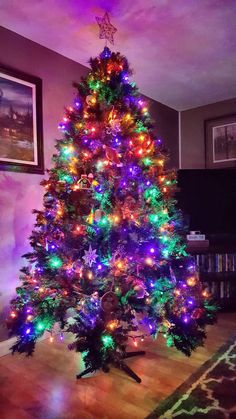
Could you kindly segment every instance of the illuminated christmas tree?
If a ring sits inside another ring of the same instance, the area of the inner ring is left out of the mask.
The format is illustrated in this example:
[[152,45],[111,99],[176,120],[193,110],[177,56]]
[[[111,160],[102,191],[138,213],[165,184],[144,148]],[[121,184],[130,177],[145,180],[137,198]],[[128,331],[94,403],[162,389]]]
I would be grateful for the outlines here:
[[61,329],[74,334],[74,341],[68,347],[82,353],[88,370],[107,369],[110,363],[121,366],[129,343],[136,347],[139,341],[151,335],[156,338],[159,332],[165,337],[168,346],[174,345],[187,355],[204,341],[206,324],[213,323],[215,316],[215,307],[208,292],[199,281],[194,262],[185,251],[184,231],[180,212],[176,208],[174,196],[176,180],[173,172],[165,172],[166,157],[161,139],[156,137],[150,117],[146,99],[142,98],[135,84],[130,81],[131,71],[126,58],[119,53],[113,53],[106,46],[99,56],[90,60],[91,71],[77,86],[78,94],[72,106],[66,109],[65,116],[59,126],[64,137],[56,143],[56,153],[53,157],[54,166],[49,172],[48,180],[42,182],[45,190],[43,211],[36,211],[36,224],[30,239],[33,251],[25,256],[30,263],[22,269],[21,285],[17,290],[17,296],[12,302],[10,329],[19,336],[12,350],[32,354],[36,342],[47,329],[53,334],[55,324],[59,322]]

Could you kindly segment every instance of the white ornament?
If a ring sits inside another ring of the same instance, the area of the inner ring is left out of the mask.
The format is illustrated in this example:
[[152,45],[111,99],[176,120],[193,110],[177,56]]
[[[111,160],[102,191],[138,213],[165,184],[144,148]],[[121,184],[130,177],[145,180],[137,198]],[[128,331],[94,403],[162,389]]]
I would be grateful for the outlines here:
[[89,265],[90,268],[94,262],[95,263],[98,256],[96,252],[97,252],[95,248],[94,251],[91,246],[92,245],[90,245],[88,250],[84,252],[86,253],[85,254],[82,258],[84,259],[85,263],[85,264]]

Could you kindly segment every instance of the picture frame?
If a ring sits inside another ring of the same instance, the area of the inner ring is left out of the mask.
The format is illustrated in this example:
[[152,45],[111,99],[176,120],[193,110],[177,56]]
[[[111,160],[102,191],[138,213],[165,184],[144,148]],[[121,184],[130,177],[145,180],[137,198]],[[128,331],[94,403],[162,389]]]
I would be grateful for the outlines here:
[[5,66],[0,64],[0,170],[40,174],[44,174],[43,134],[42,111],[42,79]]
[[236,167],[236,114],[232,114],[205,121],[205,162],[206,168],[231,168]]

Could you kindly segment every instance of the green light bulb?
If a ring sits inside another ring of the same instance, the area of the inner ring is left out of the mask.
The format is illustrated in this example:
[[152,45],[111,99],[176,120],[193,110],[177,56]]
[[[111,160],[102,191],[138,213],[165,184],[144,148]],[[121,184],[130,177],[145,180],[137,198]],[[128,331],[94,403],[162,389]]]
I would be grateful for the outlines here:
[[63,173],[65,174],[62,174],[59,176],[60,180],[70,184],[73,183],[73,179],[70,175]]
[[156,214],[150,214],[149,217],[150,222],[154,224],[157,223],[158,219],[158,215]]
[[71,153],[70,149],[67,147],[66,146],[63,150],[63,154],[67,156]]
[[54,269],[58,269],[62,266],[63,262],[62,261],[58,256],[54,255],[55,256],[51,256],[49,260],[49,266]]
[[143,162],[145,166],[150,166],[152,163],[151,159],[147,157],[143,159]]
[[104,218],[101,218],[100,223],[102,225],[106,225],[108,221],[106,217],[102,217]]
[[114,346],[114,341],[111,335],[103,335],[101,338],[101,340],[103,344],[103,345],[106,349],[111,348],[115,347]]
[[103,162],[102,161],[98,161],[96,165],[98,170],[102,169],[103,165]]
[[38,323],[37,328],[39,330],[43,330],[44,329],[44,325],[42,323]]

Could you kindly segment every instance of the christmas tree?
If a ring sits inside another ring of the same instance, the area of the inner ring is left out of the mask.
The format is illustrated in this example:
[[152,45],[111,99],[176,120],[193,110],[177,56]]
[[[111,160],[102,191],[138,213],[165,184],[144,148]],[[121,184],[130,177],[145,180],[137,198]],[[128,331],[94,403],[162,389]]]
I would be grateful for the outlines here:
[[140,94],[135,84],[129,80],[132,73],[125,57],[105,47],[99,56],[90,60],[91,72],[75,86],[78,91],[73,106],[66,108],[65,116],[59,126],[64,138],[57,141],[53,167],[49,172],[48,179],[41,182],[45,190],[42,211],[36,211],[36,224],[29,241],[34,250],[24,256],[30,261],[22,270],[21,286],[17,288],[17,297],[13,300],[9,324],[12,333],[17,334],[18,338],[11,350],[32,354],[37,340],[48,330],[53,334],[55,324],[60,324],[61,330],[74,334],[74,339],[69,348],[83,353],[86,367],[91,370],[106,369],[110,363],[121,365],[129,342],[135,346],[147,336],[163,335],[168,346],[173,345],[187,355],[204,341],[206,325],[214,322],[216,309],[209,293],[200,283],[194,262],[186,253],[183,223],[174,198],[176,180],[173,172],[165,170],[166,157],[161,139],[155,135],[146,100]]

